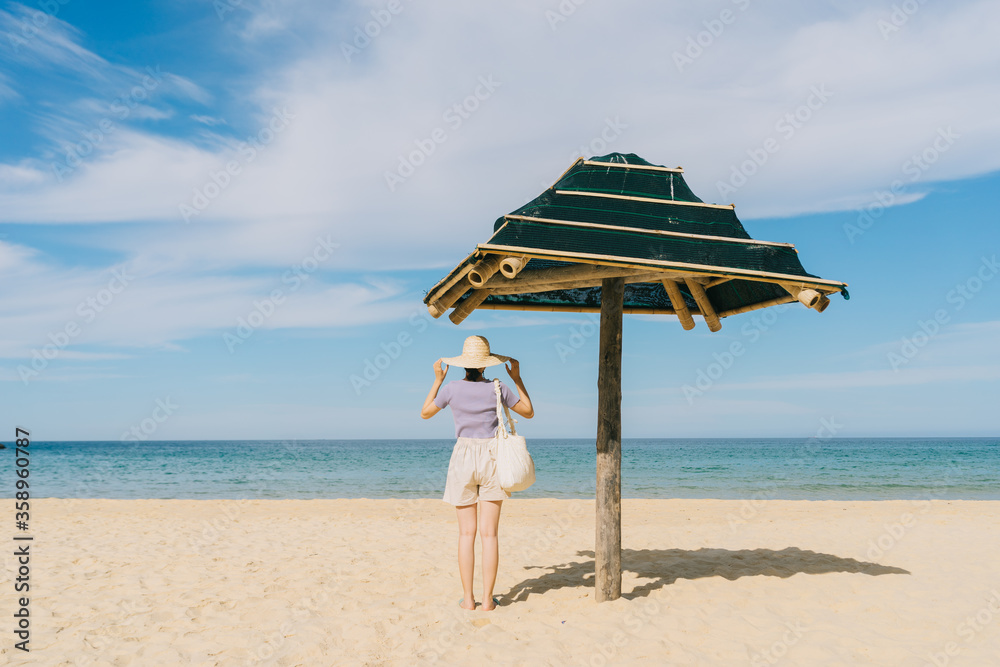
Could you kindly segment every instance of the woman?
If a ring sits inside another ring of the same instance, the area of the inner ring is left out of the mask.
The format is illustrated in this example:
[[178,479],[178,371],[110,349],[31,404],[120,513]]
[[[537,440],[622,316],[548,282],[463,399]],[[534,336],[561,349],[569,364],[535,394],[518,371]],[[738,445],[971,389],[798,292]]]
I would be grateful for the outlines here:
[[[498,567],[498,543],[497,530],[502,501],[511,495],[499,486],[493,447],[495,434],[499,426],[496,407],[496,394],[492,381],[482,377],[486,367],[511,362],[505,367],[520,394],[518,399],[504,383],[500,382],[501,398],[507,407],[528,420],[534,415],[531,402],[519,373],[519,361],[506,356],[491,354],[488,340],[481,336],[470,336],[464,342],[462,355],[434,361],[435,380],[420,413],[423,419],[431,418],[447,405],[451,405],[457,439],[450,461],[443,500],[457,507],[459,528],[458,560],[464,595],[459,605],[464,609],[474,610],[476,606],[472,585],[475,561],[474,544],[477,527],[477,503],[480,508],[478,520],[483,554],[483,611],[492,611],[498,602],[492,595]],[[452,381],[439,392],[450,365],[465,367],[466,379]]]

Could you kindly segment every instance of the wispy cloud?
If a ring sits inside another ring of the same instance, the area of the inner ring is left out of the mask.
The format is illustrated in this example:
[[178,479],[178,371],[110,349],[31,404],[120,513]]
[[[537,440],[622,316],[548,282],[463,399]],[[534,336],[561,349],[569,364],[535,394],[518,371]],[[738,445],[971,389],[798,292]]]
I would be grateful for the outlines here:
[[[154,99],[139,103],[80,165],[58,178],[52,167],[108,114],[111,105],[157,64],[118,65],[84,47],[84,35],[55,16],[22,49],[29,68],[77,75],[80,89],[34,118],[51,149],[42,157],[23,156],[0,165],[0,222],[57,224],[119,223],[114,235],[102,231],[101,246],[134,261],[156,263],[127,322],[110,317],[102,341],[172,340],[226,326],[265,281],[226,277],[225,272],[286,266],[300,258],[304,242],[329,231],[345,250],[337,269],[393,270],[447,265],[482,241],[496,215],[521,205],[568,166],[581,143],[590,141],[609,116],[618,116],[630,126],[614,146],[672,166],[682,164],[697,195],[717,201],[717,183],[804,104],[813,85],[827,85],[831,97],[732,198],[743,217],[853,208],[898,177],[907,158],[927,145],[939,127],[950,124],[962,137],[899,203],[916,200],[932,182],[1000,169],[1000,127],[992,114],[1000,101],[1000,89],[991,84],[1000,54],[990,31],[1000,20],[1000,6],[990,1],[928,6],[888,42],[877,29],[881,12],[864,5],[807,12],[794,3],[765,11],[755,5],[688,70],[676,72],[668,55],[713,16],[701,7],[640,3],[624,15],[616,4],[587,3],[554,32],[545,17],[546,6],[528,3],[469,6],[457,3],[411,3],[349,63],[342,48],[371,17],[371,4],[296,2],[241,8],[231,16],[248,51],[262,40],[293,33],[300,48],[279,54],[247,84],[236,104],[251,111],[239,122],[215,107],[220,92],[165,70]],[[282,326],[336,326],[320,304],[331,298],[350,305],[355,323],[405,315],[395,287],[341,281],[282,311]],[[384,175],[439,127],[449,129],[448,138],[396,192],[387,190]],[[50,266],[28,296],[52,290],[72,307],[75,298],[59,287],[67,281],[98,286],[103,275]],[[445,120],[447,111],[473,94],[483,75],[501,82],[496,92],[455,129]],[[267,128],[275,108],[295,116],[286,129],[246,162],[240,150]],[[215,178],[227,183],[186,226],[178,209]],[[0,30],[16,31],[30,8],[18,4],[0,15]],[[592,48],[593,35],[631,45],[627,53]],[[833,380],[842,383],[900,382],[875,372]],[[28,327],[37,336],[58,321],[54,307]],[[550,76],[567,53],[574,53],[575,67]],[[19,89],[26,83],[10,74],[0,88]],[[819,379],[785,378],[773,382],[805,386]],[[235,160],[240,174],[218,177]],[[7,352],[22,353],[28,337]],[[500,326],[478,315],[475,324]]]
[[194,121],[210,126],[226,124],[226,120],[207,115],[193,114],[189,117]]

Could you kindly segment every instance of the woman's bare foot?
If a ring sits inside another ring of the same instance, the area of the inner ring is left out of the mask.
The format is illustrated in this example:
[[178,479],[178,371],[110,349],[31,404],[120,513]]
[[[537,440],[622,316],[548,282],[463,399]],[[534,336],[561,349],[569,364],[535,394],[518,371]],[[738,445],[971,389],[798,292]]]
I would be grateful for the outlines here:
[[496,597],[491,597],[487,599],[490,602],[490,606],[486,607],[487,603],[485,601],[482,605],[482,611],[491,611],[497,607],[498,603]]
[[459,604],[460,607],[467,610],[476,610],[476,604],[474,600],[472,601],[471,606],[468,606],[464,597]]

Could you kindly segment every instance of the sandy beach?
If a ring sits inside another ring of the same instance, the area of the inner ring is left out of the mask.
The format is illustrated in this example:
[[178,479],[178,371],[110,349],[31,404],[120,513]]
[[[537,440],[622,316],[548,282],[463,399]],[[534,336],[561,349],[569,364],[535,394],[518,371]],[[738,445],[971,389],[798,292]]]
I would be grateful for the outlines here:
[[[559,665],[650,664],[691,665],[987,665],[1000,663],[1000,501],[933,501],[623,500],[623,598],[598,605],[593,598],[594,501],[515,498],[505,502],[500,527],[501,559],[496,591],[501,605],[493,612],[463,612],[456,559],[457,526],[454,509],[439,500],[98,500],[46,499],[33,501],[30,587],[31,653],[16,650],[9,629],[0,649],[0,663],[50,665],[385,665],[454,664]],[[13,586],[18,566],[12,547],[4,557],[5,616],[10,619],[16,604]],[[477,597],[481,587],[477,541]]]

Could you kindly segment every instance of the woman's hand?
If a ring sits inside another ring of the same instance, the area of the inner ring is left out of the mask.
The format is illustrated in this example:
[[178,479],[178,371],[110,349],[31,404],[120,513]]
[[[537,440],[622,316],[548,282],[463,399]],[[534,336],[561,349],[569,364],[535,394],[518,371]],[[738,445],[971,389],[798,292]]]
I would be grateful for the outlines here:
[[426,397],[425,402],[421,410],[421,417],[424,419],[429,419],[439,412],[442,408],[438,408],[434,401],[446,375],[449,367],[446,363],[442,369],[442,357],[434,362],[434,367],[435,381]]
[[520,394],[519,401],[513,406],[510,409],[522,416],[529,419],[533,417],[534,413],[530,398],[520,376],[519,363],[516,359],[509,359],[510,366],[505,366],[509,375],[517,387]]

